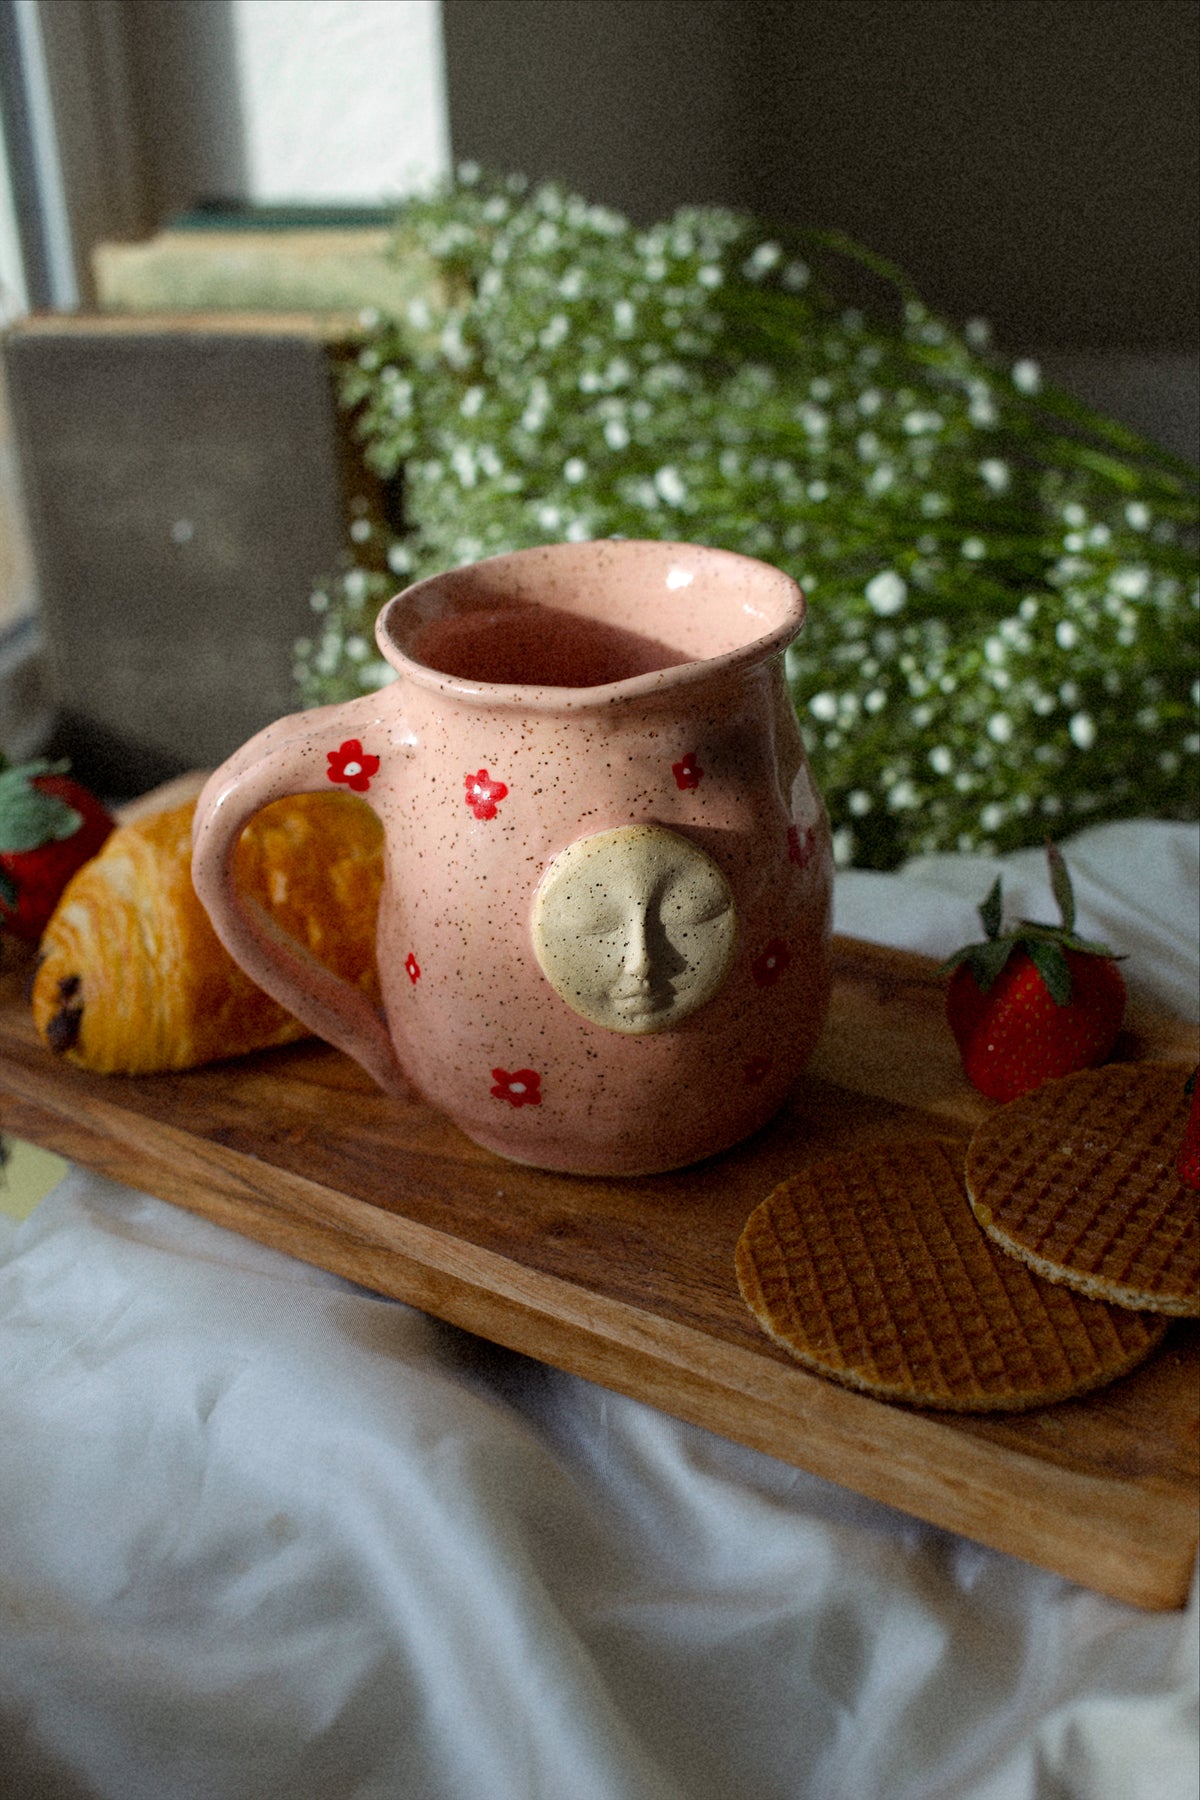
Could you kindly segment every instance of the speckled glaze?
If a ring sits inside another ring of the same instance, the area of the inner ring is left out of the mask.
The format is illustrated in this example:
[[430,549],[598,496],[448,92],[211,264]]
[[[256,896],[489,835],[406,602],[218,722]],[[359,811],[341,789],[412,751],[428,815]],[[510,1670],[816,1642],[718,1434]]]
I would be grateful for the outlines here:
[[[388,1093],[417,1091],[479,1143],[520,1163],[579,1173],[640,1175],[682,1166],[736,1143],[775,1113],[817,1041],[828,1001],[832,868],[828,828],[783,679],[783,650],[803,625],[804,599],[789,577],[749,558],[689,545],[609,540],[526,551],[478,563],[407,589],[382,609],[376,637],[399,680],[371,696],[279,720],[246,745],[212,776],[197,806],[194,881],[219,935],[246,971],[317,1033],[358,1059]],[[732,893],[737,935],[713,996],[661,1030],[612,1030],[568,1005],[541,969],[531,935],[542,877],[576,840],[648,824],[688,838],[716,865]],[[377,939],[385,1015],[272,937],[231,886],[232,852],[245,821],[274,798],[334,784],[363,794],[386,828],[386,878]]]

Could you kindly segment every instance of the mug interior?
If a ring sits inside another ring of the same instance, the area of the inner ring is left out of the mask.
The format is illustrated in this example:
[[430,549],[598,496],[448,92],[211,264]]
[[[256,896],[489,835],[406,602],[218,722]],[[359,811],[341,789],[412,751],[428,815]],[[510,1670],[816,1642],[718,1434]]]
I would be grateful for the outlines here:
[[390,662],[469,683],[509,687],[592,688],[635,679],[683,665],[768,650],[791,639],[803,624],[804,600],[792,578],[766,564],[729,552],[682,544],[602,539],[595,542],[549,546],[491,558],[424,581],[398,595],[381,613],[376,635]]

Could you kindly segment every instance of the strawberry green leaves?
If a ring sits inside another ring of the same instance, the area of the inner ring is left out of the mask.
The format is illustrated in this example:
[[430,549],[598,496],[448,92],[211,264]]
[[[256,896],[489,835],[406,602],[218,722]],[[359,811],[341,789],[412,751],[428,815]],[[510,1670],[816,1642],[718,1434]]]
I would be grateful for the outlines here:
[[1046,846],[1051,888],[1059,909],[1060,923],[1056,926],[1022,918],[1008,933],[1002,933],[1003,913],[1002,880],[998,876],[978,911],[985,934],[984,941],[963,947],[941,966],[945,973],[967,963],[981,992],[988,993],[1016,951],[1023,952],[1036,968],[1051,998],[1060,1006],[1069,1003],[1073,987],[1066,951],[1118,960],[1107,946],[1081,937],[1075,931],[1076,905],[1069,872],[1059,847],[1051,841]]
[[1050,882],[1061,915],[1058,926],[1022,919],[1008,931],[1003,930],[1001,881],[997,879],[979,910],[985,939],[962,949],[942,966],[949,975],[945,1009],[969,1080],[992,1099],[1009,1100],[1048,1079],[1099,1063],[1112,1052],[1124,1015],[1125,989],[1115,955],[1107,946],[1080,937],[1075,929],[1075,902],[1069,874],[1057,845],[1047,845]]
[[4,768],[0,773],[0,852],[25,852],[51,841],[61,841],[73,835],[82,823],[82,814],[59,795],[39,789],[33,782],[37,776],[66,774],[69,764],[35,761],[17,768]]

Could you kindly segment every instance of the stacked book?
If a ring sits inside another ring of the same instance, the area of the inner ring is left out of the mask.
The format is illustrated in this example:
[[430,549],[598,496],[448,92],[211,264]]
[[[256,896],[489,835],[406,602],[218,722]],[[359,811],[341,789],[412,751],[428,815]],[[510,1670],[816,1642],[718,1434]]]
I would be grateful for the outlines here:
[[345,558],[347,545],[396,523],[397,501],[366,469],[338,395],[340,364],[355,354],[366,314],[382,311],[403,319],[412,300],[432,294],[433,271],[416,258],[393,255],[393,227],[378,209],[203,207],[140,243],[105,243],[94,252],[96,311],[26,317],[4,334],[4,365],[40,599],[46,659],[58,718],[57,745],[111,791],[129,791],[183,767],[215,763],[260,726],[295,706],[291,645],[309,627],[308,597]]

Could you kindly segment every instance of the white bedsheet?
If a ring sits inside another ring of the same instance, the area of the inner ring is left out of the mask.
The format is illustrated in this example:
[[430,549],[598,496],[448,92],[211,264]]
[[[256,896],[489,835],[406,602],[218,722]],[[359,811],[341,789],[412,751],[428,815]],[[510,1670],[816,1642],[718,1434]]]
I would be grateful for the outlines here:
[[[1185,1800],[1197,1794],[1197,1594],[1186,1613],[1145,1614],[957,1538],[637,1404],[494,1347],[89,1173],[76,1169],[0,1247],[0,1792],[17,1800],[860,1800]],[[1195,1018],[1200,974],[1197,833],[1187,827],[1133,824],[1093,830],[1067,845],[1084,929],[1129,950],[1128,984]],[[974,935],[992,864],[937,857],[891,877],[848,873],[838,881],[838,929],[939,954]],[[1004,861],[1013,908],[1048,914],[1043,856],[1033,851]]]

